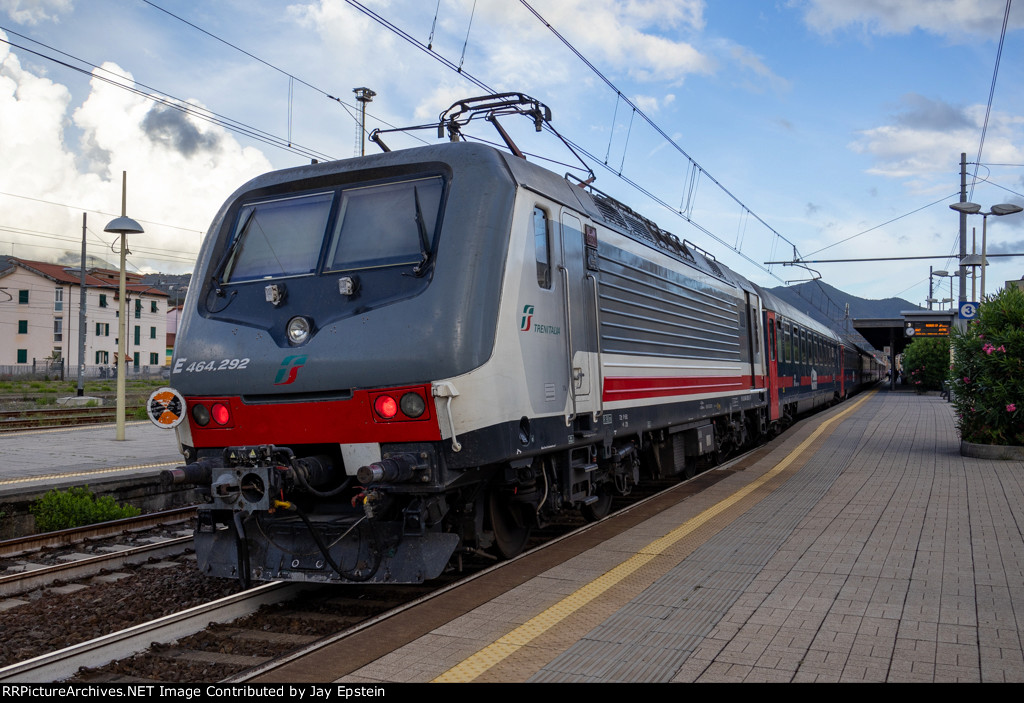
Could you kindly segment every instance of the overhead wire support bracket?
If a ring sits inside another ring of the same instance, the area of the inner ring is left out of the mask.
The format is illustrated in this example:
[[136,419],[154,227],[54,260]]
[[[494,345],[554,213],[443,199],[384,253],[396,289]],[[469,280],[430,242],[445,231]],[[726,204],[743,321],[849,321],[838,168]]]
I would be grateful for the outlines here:
[[806,279],[794,279],[785,281],[785,285],[789,285],[797,282],[816,281],[822,278],[820,272],[802,264],[794,262],[790,262],[783,265],[794,266],[805,269],[811,273],[813,277]]

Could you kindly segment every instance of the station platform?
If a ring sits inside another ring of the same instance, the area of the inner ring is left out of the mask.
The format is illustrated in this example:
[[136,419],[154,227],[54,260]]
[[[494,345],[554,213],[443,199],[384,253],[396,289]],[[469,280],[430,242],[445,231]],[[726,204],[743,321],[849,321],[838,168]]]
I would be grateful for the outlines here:
[[961,458],[952,407],[937,396],[880,390],[868,392],[797,424],[743,467],[727,469],[716,483],[683,499],[666,500],[641,518],[630,509],[578,536],[516,559],[403,613],[261,675],[265,681],[410,682],[885,682],[1024,681],[1024,462]]
[[104,478],[121,478],[125,476],[158,476],[162,469],[180,465],[182,461],[174,431],[159,429],[147,421],[126,422],[124,440],[117,441],[115,424],[0,433],[0,445],[4,458],[0,468],[0,497],[30,493],[36,490],[91,483]]

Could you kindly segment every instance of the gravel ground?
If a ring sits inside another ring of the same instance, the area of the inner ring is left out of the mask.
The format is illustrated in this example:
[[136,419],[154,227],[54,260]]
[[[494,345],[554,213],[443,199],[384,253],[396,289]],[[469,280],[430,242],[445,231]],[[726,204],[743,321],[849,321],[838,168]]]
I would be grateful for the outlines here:
[[179,563],[169,568],[155,568],[151,565],[124,568],[120,572],[130,576],[112,583],[90,582],[86,589],[71,593],[56,593],[51,587],[17,597],[28,602],[3,611],[0,642],[0,666],[5,666],[85,641],[225,596],[239,591],[238,582],[201,576],[192,559],[184,559]]

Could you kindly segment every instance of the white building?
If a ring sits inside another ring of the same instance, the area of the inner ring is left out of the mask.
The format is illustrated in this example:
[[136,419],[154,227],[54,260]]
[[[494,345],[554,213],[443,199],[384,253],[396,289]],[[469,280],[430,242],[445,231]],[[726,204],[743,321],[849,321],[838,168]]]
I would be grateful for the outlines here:
[[[61,360],[72,374],[79,364],[79,340],[80,270],[43,262],[24,260],[10,257],[5,270],[0,271],[0,367],[42,368],[54,360]],[[135,369],[164,366],[166,362],[166,319],[167,295],[159,290],[142,284],[140,274],[126,274],[127,355],[129,366]],[[86,277],[85,367],[110,367],[116,363],[118,344],[118,270],[88,269]]]

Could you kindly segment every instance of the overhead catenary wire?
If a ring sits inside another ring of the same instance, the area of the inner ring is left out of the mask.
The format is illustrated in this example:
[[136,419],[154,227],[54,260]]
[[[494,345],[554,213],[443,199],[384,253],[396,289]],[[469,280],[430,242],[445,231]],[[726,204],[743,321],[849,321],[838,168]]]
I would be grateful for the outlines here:
[[987,103],[985,116],[980,137],[977,158],[968,196],[968,200],[972,199],[975,184],[977,180],[977,172],[981,162],[987,130],[991,113],[1004,43],[1012,4],[1012,0],[1006,0],[1005,8],[993,71]]
[[0,39],[8,45],[74,71],[117,87],[164,106],[190,115],[200,120],[217,125],[271,146],[293,152],[308,158],[330,160],[331,156],[294,144],[289,145],[287,140],[272,135],[260,129],[194,105],[137,81],[133,81],[132,85],[127,85],[121,76],[89,62],[61,51],[29,37],[4,27],[0,27],[6,33],[17,36],[88,66],[89,70],[72,64],[24,45]]
[[[521,0],[522,4],[553,32],[563,43],[602,79],[608,86],[667,142],[678,151],[693,165],[696,175],[703,175],[771,232],[795,248],[795,245],[769,225],[705,170],[659,127],[636,105],[619,91],[598,69],[566,40],[541,16],[525,0]],[[781,283],[785,283],[781,278],[745,253],[732,248],[729,243],[692,219],[693,198],[696,191],[696,176],[692,181],[688,211],[674,208],[635,181],[621,174],[621,170],[617,173],[600,159],[571,140],[563,136],[565,143],[617,176],[630,186],[659,204],[667,210],[680,216],[693,226],[722,245],[734,251],[749,263]],[[344,0],[348,4],[404,40],[446,66],[489,94],[495,94],[497,91],[450,60],[433,51],[393,23],[356,0]],[[833,306],[840,307],[829,299]],[[827,296],[823,289],[822,294]]]
[[464,63],[466,51],[468,46],[468,42],[475,12],[476,6],[476,0],[474,0],[464,42],[458,68],[458,72],[461,72]]
[[[282,68],[234,44],[190,21],[164,8],[151,0],[143,0],[146,4],[215,40],[255,60],[273,70],[339,104],[353,121],[358,124],[361,120],[353,111],[360,112],[361,110],[358,106],[352,105],[323,89],[298,77]],[[396,126],[370,113],[366,113],[379,123],[391,128]],[[410,135],[423,143],[427,142],[414,135]],[[432,27],[430,43],[434,33]]]

